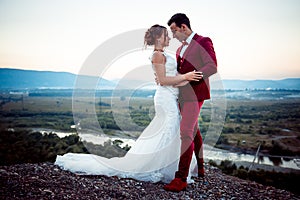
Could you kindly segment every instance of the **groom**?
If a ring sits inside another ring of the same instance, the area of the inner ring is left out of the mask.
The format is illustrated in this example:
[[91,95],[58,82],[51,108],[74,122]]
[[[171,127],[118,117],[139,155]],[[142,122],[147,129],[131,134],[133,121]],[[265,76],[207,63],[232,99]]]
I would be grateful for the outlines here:
[[183,74],[194,70],[202,72],[203,78],[199,81],[195,81],[179,88],[179,105],[182,118],[180,124],[181,148],[181,154],[178,169],[175,174],[175,178],[168,184],[164,186],[164,190],[178,192],[186,189],[187,185],[186,181],[188,176],[193,153],[194,152],[196,157],[198,168],[198,177],[204,177],[202,137],[198,125],[198,117],[202,106],[205,100],[210,98],[210,90],[208,77],[217,72],[217,64],[216,57],[211,39],[207,37],[203,37],[192,31],[189,19],[185,14],[179,13],[172,16],[168,23],[169,26],[173,34],[173,37],[183,43],[177,50],[176,54],[177,62],[177,69],[180,74]]

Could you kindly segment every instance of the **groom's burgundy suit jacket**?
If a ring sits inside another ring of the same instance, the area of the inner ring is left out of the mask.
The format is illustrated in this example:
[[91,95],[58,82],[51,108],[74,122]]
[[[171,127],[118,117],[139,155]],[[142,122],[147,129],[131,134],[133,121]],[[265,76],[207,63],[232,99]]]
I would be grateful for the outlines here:
[[183,55],[181,59],[180,52],[183,46],[179,47],[176,54],[177,64],[177,71],[181,74],[183,74],[194,70],[203,72],[204,77],[199,81],[193,81],[186,85],[179,88],[179,102],[192,101],[202,101],[210,98],[210,88],[209,81],[208,77],[217,72],[217,62],[213,44],[210,38],[201,36],[197,34],[195,34]]

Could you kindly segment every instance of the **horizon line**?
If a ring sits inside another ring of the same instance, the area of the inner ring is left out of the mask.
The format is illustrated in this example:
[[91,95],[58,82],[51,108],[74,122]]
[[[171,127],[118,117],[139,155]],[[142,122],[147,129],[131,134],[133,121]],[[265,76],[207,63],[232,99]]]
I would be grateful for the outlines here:
[[[288,76],[290,77],[274,78],[263,78],[259,79],[245,78],[224,78],[221,80],[229,80],[236,81],[234,80],[247,81],[254,81],[267,80],[271,81],[273,80],[280,81],[278,80],[293,79],[300,79],[300,75],[299,77],[294,77]],[[27,71],[44,72],[62,73],[68,73],[77,76],[78,74],[73,72],[63,71],[58,71],[44,70],[32,69],[16,68],[4,67],[0,67],[0,70],[14,70]],[[111,81],[117,81],[123,79],[118,77],[114,78],[105,78],[102,77],[100,78],[105,79]],[[143,80],[135,79],[129,79],[127,80],[141,81]],[[89,75],[82,75],[85,76],[97,77],[99,76]]]

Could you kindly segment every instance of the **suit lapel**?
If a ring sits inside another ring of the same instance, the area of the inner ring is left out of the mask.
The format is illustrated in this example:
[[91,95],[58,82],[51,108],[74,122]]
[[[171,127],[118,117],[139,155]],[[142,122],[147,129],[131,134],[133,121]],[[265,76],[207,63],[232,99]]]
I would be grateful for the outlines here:
[[196,34],[195,34],[187,48],[184,53],[182,57],[183,57],[184,60],[186,57],[193,48],[194,44],[195,46],[196,41],[199,36]]
[[198,41],[196,41],[200,38],[198,37],[203,37],[196,34],[195,34],[190,43],[186,49],[181,59],[180,54],[180,53],[183,47],[183,45],[180,45],[182,46],[178,48],[177,57],[177,70],[179,71],[186,59],[186,58],[193,49],[194,49],[195,45],[199,45]]

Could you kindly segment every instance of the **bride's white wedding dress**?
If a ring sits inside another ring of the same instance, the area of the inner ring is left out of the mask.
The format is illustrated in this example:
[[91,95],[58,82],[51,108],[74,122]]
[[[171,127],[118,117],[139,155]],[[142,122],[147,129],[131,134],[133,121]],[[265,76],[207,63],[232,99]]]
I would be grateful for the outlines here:
[[[174,177],[175,173],[177,169],[180,155],[180,143],[181,145],[179,129],[180,121],[180,115],[177,102],[178,89],[171,86],[158,86],[154,97],[155,115],[153,119],[124,157],[106,158],[90,154],[79,154],[69,153],[62,156],[57,156],[55,164],[59,165],[62,168],[76,173],[80,173],[98,175],[116,176],[126,178],[131,178],[143,181],[158,182],[158,181],[167,182],[171,181]],[[166,76],[175,76],[177,72],[175,59],[166,53],[164,52],[166,59]],[[190,167],[191,171],[196,167],[195,157]],[[187,181],[191,182],[192,171],[190,175]]]

